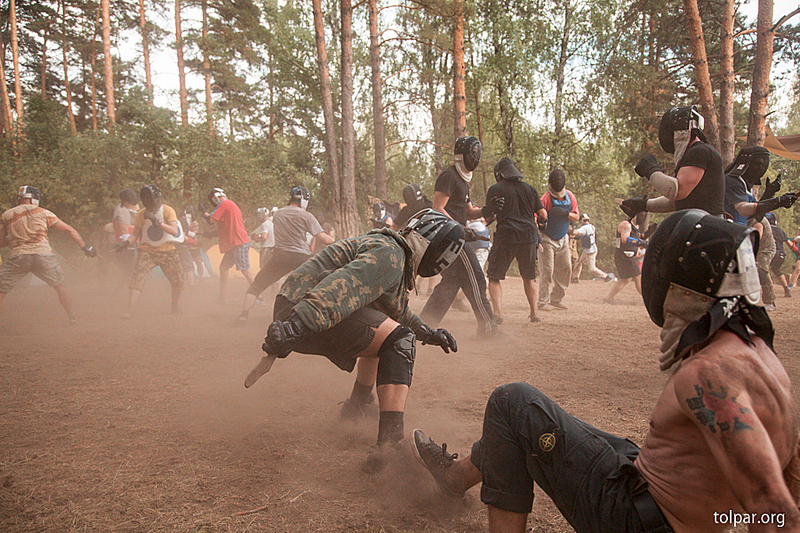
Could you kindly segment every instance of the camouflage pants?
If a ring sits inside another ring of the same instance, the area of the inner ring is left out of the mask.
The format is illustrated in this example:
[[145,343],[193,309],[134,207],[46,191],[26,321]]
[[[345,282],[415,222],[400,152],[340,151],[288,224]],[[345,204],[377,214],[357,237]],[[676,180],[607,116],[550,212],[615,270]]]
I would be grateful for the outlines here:
[[150,273],[156,266],[160,267],[162,271],[172,286],[174,291],[182,289],[184,281],[182,268],[179,254],[177,250],[164,251],[146,250],[140,248],[137,255],[132,282],[131,281],[130,288],[141,291]]

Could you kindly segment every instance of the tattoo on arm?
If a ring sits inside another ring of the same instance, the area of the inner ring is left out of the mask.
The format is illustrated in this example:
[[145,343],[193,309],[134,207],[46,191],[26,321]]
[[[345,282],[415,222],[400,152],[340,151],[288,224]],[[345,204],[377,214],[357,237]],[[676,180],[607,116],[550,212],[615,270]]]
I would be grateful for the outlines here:
[[716,433],[717,429],[723,434],[728,433],[736,433],[743,430],[753,429],[749,423],[753,417],[752,412],[748,409],[740,406],[737,402],[736,397],[729,397],[726,388],[722,385],[716,391],[711,384],[707,382],[707,389],[699,385],[695,385],[696,396],[686,399],[686,403],[701,425],[706,427],[712,433]]

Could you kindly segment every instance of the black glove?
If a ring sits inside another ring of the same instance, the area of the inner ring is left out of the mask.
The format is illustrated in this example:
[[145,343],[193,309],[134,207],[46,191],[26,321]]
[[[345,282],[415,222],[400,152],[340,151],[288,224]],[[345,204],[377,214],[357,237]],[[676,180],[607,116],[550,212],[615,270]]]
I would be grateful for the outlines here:
[[153,224],[157,226],[161,224],[161,222],[154,213],[150,212],[149,210],[145,210],[144,214],[144,218],[150,220]]
[[439,328],[440,329],[431,330],[427,325],[423,325],[417,330],[416,335],[423,345],[433,345],[441,347],[445,353],[450,353],[450,350],[457,353],[457,344],[455,339],[447,330]]
[[505,198],[496,196],[490,199],[487,205],[483,206],[481,209],[482,215],[486,218],[490,217],[491,215],[499,213],[503,208],[505,204]]
[[547,227],[547,219],[543,219],[542,217],[537,217],[537,225],[539,230],[544,231]]
[[782,182],[781,181],[781,174],[778,174],[775,180],[771,182],[767,177],[766,181],[763,194],[760,199],[761,201],[769,199],[774,197],[776,193],[780,190]]
[[655,232],[657,228],[658,224],[659,223],[653,223],[649,224],[648,228],[643,235],[644,239],[649,239]]
[[798,193],[786,193],[778,197],[778,207],[788,208],[792,207],[795,202],[797,201],[798,197]]
[[295,314],[292,314],[287,321],[275,321],[271,323],[267,330],[267,335],[261,349],[270,355],[274,355],[279,358],[286,358],[302,340],[309,330]]
[[97,251],[93,246],[86,244],[82,249],[87,257],[93,258],[97,256]]
[[647,194],[643,197],[635,197],[628,199],[624,200],[620,206],[623,211],[628,217],[632,218],[641,212],[647,210]]
[[479,237],[477,233],[474,229],[467,227],[464,228],[465,232],[465,242],[473,242],[477,241]]
[[129,244],[129,240],[125,240],[115,245],[114,250],[116,252],[120,252],[128,248]]
[[635,172],[640,176],[649,179],[653,173],[658,171],[663,172],[663,169],[652,154],[649,153],[644,155],[634,168]]
[[206,204],[204,202],[200,202],[198,209],[199,213],[204,216],[208,213],[208,209]]
[[558,206],[553,206],[548,212],[548,217],[559,219],[567,219],[569,216],[569,211],[568,211],[562,207]]

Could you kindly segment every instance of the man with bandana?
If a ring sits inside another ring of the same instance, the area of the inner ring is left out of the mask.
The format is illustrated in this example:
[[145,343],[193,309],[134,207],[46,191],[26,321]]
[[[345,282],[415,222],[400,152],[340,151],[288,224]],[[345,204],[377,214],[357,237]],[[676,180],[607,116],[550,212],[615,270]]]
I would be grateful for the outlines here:
[[369,474],[380,470],[404,436],[403,413],[412,375],[417,339],[423,343],[439,346],[447,353],[457,350],[456,341],[445,329],[430,329],[422,319],[410,310],[408,296],[417,275],[424,277],[434,276],[457,260],[464,245],[464,227],[431,208],[414,215],[400,234],[388,228],[374,229],[363,235],[342,240],[330,245],[308,260],[288,276],[275,300],[273,320],[262,348],[267,354],[246,379],[245,386],[249,387],[270,368],[275,359],[287,357],[292,351],[324,356],[342,370],[352,373],[358,360],[359,369],[351,400],[353,404],[368,403],[375,385],[380,411],[377,444],[363,468]]
[[580,216],[575,195],[566,188],[566,177],[562,169],[554,169],[548,177],[548,191],[542,196],[541,201],[547,213],[547,224],[541,235],[542,256],[539,266],[541,277],[538,302],[539,311],[562,310],[568,309],[562,302],[572,276],[572,264],[569,243],[569,234],[570,224],[578,221]]
[[633,169],[640,176],[647,179],[653,187],[662,195],[656,198],[638,197],[616,201],[630,218],[643,211],[665,213],[683,209],[698,208],[717,216],[724,216],[724,204],[725,186],[721,156],[717,150],[708,143],[703,131],[704,119],[695,105],[682,107],[673,107],[663,115],[659,128],[659,142],[664,151],[673,155],[675,167],[675,176],[668,176],[652,154],[645,154]]
[[[420,315],[427,323],[438,325],[451,306],[459,290],[463,290],[478,321],[478,336],[490,336],[496,332],[497,326],[490,303],[486,294],[486,278],[473,249],[467,246],[462,249],[458,259],[453,266],[442,273],[442,278],[427,301]],[[454,151],[454,164],[443,170],[436,180],[433,202],[433,208],[445,214],[463,226],[470,220],[482,217],[487,218],[502,209],[504,198],[496,196],[492,202],[481,208],[473,206],[470,197],[470,180],[481,159],[482,149],[480,141],[475,136],[461,137],[456,140]],[[468,242],[477,239],[473,230],[465,228]]]
[[734,222],[756,228],[760,235],[760,244],[756,258],[761,285],[763,302],[767,310],[775,310],[776,298],[772,281],[769,274],[769,267],[776,251],[776,246],[769,224],[763,216],[767,213],[781,207],[790,208],[798,198],[795,193],[787,193],[779,197],[775,197],[781,186],[780,175],[772,182],[767,179],[761,200],[757,202],[752,190],[753,186],[760,186],[762,177],[769,167],[770,152],[765,148],[758,146],[743,148],[726,170],[725,212]]
[[652,321],[662,329],[660,369],[672,372],[651,414],[649,428],[641,449],[631,441],[600,430],[572,416],[536,388],[523,382],[499,386],[488,400],[481,439],[473,445],[471,455],[459,460],[417,429],[411,435],[411,449],[432,474],[443,491],[458,495],[481,482],[481,500],[488,505],[489,533],[524,533],[534,497],[534,483],[547,493],[577,533],[614,531],[619,533],[662,532],[722,532],[737,518],[754,532],[800,531],[800,466],[799,427],[788,374],[773,350],[773,329],[766,310],[756,305],[760,293],[754,253],[759,241],[757,231],[696,209],[674,212],[657,227],[645,257],[642,278],[643,299]]

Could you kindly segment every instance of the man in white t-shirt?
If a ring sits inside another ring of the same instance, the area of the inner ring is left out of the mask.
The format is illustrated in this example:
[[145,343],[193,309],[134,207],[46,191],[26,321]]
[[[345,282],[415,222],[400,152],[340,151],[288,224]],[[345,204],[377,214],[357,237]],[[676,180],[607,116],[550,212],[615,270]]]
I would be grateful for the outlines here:
[[596,266],[596,258],[598,250],[596,244],[596,232],[595,227],[591,224],[588,214],[584,213],[580,216],[582,224],[578,229],[574,230],[572,234],[575,239],[579,239],[583,249],[573,272],[572,283],[578,283],[584,261],[586,262],[588,270],[593,273],[596,278],[600,278],[607,282],[615,281],[615,276],[609,273],[605,273]]

